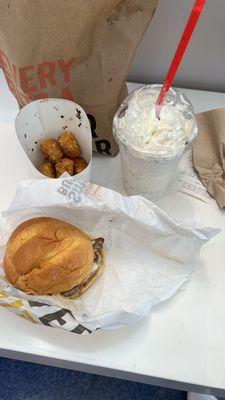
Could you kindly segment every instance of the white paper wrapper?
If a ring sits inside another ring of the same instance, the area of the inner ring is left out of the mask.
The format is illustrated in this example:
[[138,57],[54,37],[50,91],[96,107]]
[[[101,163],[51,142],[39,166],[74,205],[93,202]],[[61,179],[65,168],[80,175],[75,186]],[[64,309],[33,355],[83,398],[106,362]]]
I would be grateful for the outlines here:
[[92,138],[90,126],[86,113],[78,104],[68,100],[62,99],[44,99],[31,102],[21,109],[16,118],[15,125],[16,133],[19,141],[23,149],[30,161],[31,178],[50,179],[38,171],[37,167],[43,162],[44,158],[40,150],[40,143],[46,138],[58,139],[59,134],[64,130],[72,132],[76,138],[80,146],[81,152],[81,156],[85,159],[88,164],[87,168],[80,173],[76,175],[76,179],[82,179],[86,181],[90,181],[90,176],[92,156]]
[[173,296],[182,284],[190,278],[198,259],[201,246],[220,231],[213,229],[193,229],[182,226],[171,219],[155,205],[140,196],[126,197],[114,191],[72,178],[54,180],[33,180],[22,182],[19,186],[14,199],[8,210],[2,214],[1,226],[0,257],[2,262],[6,243],[10,234],[18,224],[25,220],[38,216],[50,216],[62,219],[76,225],[93,237],[103,236],[105,240],[105,267],[103,273],[85,294],[75,300],[70,300],[59,296],[29,296],[9,285],[3,278],[3,269],[1,269],[0,291],[0,304],[7,306],[16,313],[39,323],[83,334],[89,333],[97,329],[115,329],[135,323],[149,313],[153,306]]

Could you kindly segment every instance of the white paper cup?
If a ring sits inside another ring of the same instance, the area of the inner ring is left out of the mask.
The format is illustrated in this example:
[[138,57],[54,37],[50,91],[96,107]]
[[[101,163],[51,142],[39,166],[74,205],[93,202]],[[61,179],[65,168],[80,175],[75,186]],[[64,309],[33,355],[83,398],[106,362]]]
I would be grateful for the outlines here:
[[30,103],[21,109],[16,118],[15,125],[16,133],[20,143],[30,161],[31,173],[31,177],[50,179],[38,171],[37,167],[43,162],[44,158],[41,152],[40,147],[41,142],[46,138],[51,138],[58,139],[59,134],[64,130],[72,132],[80,145],[81,155],[86,161],[88,165],[82,172],[76,175],[76,179],[82,179],[86,181],[90,180],[91,165],[92,157],[92,136],[89,121],[85,112],[79,105],[69,100],[51,98],[34,101]]

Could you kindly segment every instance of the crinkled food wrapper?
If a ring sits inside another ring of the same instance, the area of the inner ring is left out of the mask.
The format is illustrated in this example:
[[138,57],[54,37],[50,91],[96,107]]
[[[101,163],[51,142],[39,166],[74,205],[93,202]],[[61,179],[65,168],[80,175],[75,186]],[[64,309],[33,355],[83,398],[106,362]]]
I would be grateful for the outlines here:
[[[57,180],[31,180],[20,183],[14,198],[8,210],[2,213],[0,237],[0,275],[0,304],[19,315],[37,323],[52,327],[56,327],[80,334],[87,334],[99,329],[114,329],[137,323],[142,318],[148,314],[153,306],[172,297],[185,281],[190,278],[198,260],[201,246],[216,234],[218,230],[208,228],[204,229],[194,229],[180,225],[169,217],[155,205],[140,196],[126,197],[112,190],[71,178],[64,178]],[[34,296],[28,295],[10,285],[5,279],[2,264],[6,243],[12,231],[23,221],[37,216],[49,216],[61,219],[74,224],[93,237],[105,237],[105,268],[102,274],[88,290],[79,299],[71,300],[60,295],[46,296]]]

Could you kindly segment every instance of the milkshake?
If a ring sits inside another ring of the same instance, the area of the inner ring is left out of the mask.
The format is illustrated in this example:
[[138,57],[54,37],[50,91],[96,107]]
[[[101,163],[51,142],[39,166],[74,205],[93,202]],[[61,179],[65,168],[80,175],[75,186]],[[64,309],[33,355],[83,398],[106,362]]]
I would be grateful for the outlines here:
[[160,114],[160,120],[155,116],[155,103],[161,88],[161,85],[147,85],[131,93],[121,105],[114,117],[113,124],[113,130],[114,136],[120,148],[121,160],[125,190],[129,195],[139,194],[144,196],[153,201],[158,200],[166,191],[170,185],[176,173],[177,167],[184,153],[191,145],[197,134],[197,127],[195,118],[192,107],[188,99],[184,95],[173,89],[170,89],[164,101]]

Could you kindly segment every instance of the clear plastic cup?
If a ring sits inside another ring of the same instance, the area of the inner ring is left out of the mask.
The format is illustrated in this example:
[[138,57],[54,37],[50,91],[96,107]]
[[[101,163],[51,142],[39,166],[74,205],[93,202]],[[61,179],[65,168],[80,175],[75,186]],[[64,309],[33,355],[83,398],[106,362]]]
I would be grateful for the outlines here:
[[[137,94],[141,91],[155,90],[159,91],[162,85],[147,85],[138,90],[133,91],[123,102],[115,114],[113,122],[113,134],[119,146],[120,152],[124,186],[128,195],[141,195],[153,201],[160,199],[166,192],[174,178],[177,170],[178,165],[184,153],[192,144],[197,134],[197,125],[192,106],[190,102],[185,95],[174,89],[170,89],[166,99],[167,102],[172,105],[181,105],[184,109],[185,117],[191,121],[191,128],[188,141],[186,141],[185,145],[170,154],[153,154],[155,153],[139,150],[133,147],[129,141],[124,139],[121,135],[121,128],[119,129],[120,120],[125,114],[129,107],[129,103],[133,96]],[[129,125],[124,128],[129,130]]]
[[44,158],[40,148],[40,143],[46,138],[50,138],[57,139],[59,135],[63,130],[72,132],[76,138],[79,144],[81,152],[81,156],[87,161],[87,167],[80,173],[75,175],[77,179],[82,179],[86,181],[90,181],[91,166],[92,158],[92,138],[90,125],[86,114],[81,106],[69,100],[53,98],[32,101],[20,110],[16,118],[15,125],[16,133],[19,141],[25,153],[30,161],[30,177],[39,179],[43,178],[50,179],[38,171],[37,167],[42,163]]

